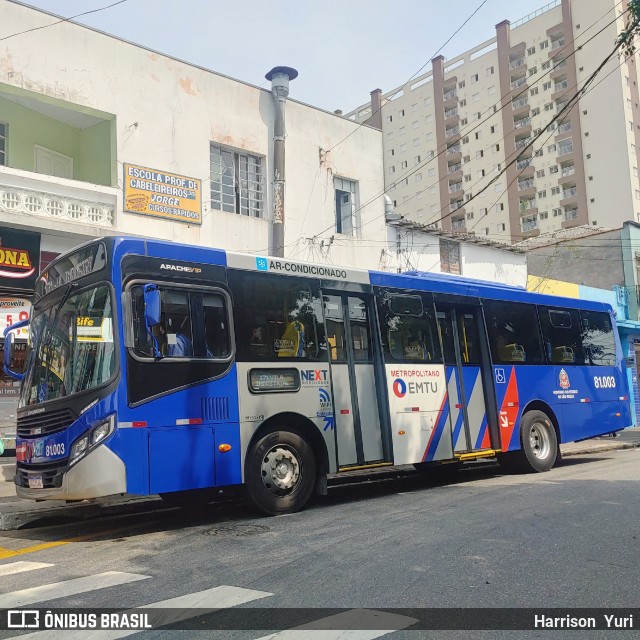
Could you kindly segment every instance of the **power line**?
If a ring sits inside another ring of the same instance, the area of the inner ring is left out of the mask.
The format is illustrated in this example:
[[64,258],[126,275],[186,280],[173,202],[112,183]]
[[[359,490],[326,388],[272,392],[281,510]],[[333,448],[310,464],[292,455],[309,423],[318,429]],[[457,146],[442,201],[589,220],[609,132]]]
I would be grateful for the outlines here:
[[[392,94],[390,99],[402,90],[402,88],[417,76],[444,48],[466,25],[477,13],[488,0],[483,0],[473,12],[447,40],[431,57],[427,62],[423,65],[399,88]],[[346,136],[328,150],[328,153],[336,148],[360,129],[365,124],[362,122]],[[382,104],[378,109],[369,116],[371,118],[382,110]]]
[[[495,108],[495,110],[490,116],[479,122],[469,131],[464,130],[464,134],[468,135],[474,131],[511,103],[514,97],[509,100],[504,96],[497,102],[486,110],[485,114]],[[419,164],[415,168],[401,176],[394,184],[409,177],[425,167],[437,158],[447,150],[446,141],[441,150],[425,162]],[[579,47],[574,47],[574,51],[567,56],[562,60],[566,60],[575,55],[576,51],[585,46],[618,20],[619,16],[616,16],[613,20],[606,25],[591,37]],[[347,217],[355,215],[374,202],[385,195],[386,189],[371,198],[348,215],[342,218],[344,221]],[[572,45],[582,36],[583,36],[609,13],[612,9],[608,9],[606,12],[576,38],[573,42],[566,45],[556,54],[555,58],[559,57],[562,51]],[[526,89],[515,95],[515,99],[527,92],[539,82],[554,71],[553,66],[548,71],[537,79],[532,85],[528,85]],[[385,214],[383,213],[365,222],[360,226],[361,228],[383,217]],[[333,224],[313,235],[313,239],[321,235],[333,229]],[[446,175],[441,177],[438,181],[430,186],[435,186],[443,180],[448,179]],[[613,8],[613,10],[625,0],[620,0]],[[415,194],[399,206],[415,198]],[[504,141],[506,137],[505,135],[499,140]],[[508,95],[514,94],[512,89]],[[627,8],[622,15],[630,10]],[[496,107],[503,102],[499,109]]]
[[61,19],[55,22],[37,27],[32,28],[0,38],[0,42],[20,35],[51,27],[64,22],[68,22],[76,18],[87,15],[103,11],[128,1],[129,0],[118,0],[118,1],[106,6],[95,9],[77,14],[76,15]]

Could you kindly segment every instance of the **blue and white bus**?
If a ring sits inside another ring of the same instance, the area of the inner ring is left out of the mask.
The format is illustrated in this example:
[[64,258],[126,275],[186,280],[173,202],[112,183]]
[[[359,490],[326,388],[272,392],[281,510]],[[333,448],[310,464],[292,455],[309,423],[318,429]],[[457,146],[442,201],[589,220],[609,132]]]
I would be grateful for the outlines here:
[[413,465],[426,472],[436,466],[495,456],[505,465],[527,471],[548,471],[559,457],[559,444],[619,430],[631,423],[629,393],[612,309],[604,304],[529,293],[520,288],[431,273],[397,274],[349,269],[149,240],[115,237],[93,241],[59,257],[44,270],[37,283],[30,325],[30,351],[22,385],[17,425],[16,493],[22,498],[80,500],[116,494],[159,494],[169,500],[243,484],[253,505],[271,515],[302,509],[314,492],[326,492],[328,474],[387,465]]

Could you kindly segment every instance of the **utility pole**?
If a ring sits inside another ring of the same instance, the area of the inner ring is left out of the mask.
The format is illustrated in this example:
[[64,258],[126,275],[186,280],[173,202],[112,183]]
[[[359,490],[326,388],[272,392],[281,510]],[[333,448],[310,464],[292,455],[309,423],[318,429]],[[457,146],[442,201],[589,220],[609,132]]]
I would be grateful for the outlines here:
[[286,100],[289,94],[289,81],[294,79],[298,76],[298,72],[292,68],[284,66],[279,66],[274,68],[264,77],[272,83],[271,91],[274,101],[274,163],[273,196],[272,245],[272,254],[277,257],[284,257],[285,194],[285,108]]

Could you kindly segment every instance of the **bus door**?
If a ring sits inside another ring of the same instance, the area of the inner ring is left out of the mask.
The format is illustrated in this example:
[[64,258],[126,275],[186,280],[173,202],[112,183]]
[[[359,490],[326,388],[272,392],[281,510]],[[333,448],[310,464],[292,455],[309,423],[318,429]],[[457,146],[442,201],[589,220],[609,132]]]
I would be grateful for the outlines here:
[[478,328],[484,326],[480,307],[441,304],[436,302],[438,326],[442,341],[450,408],[453,450],[457,454],[491,448],[491,440],[488,422],[486,392],[487,382],[486,373],[487,367],[482,367],[483,353],[487,355],[487,350],[480,344],[481,334]]
[[335,417],[339,469],[372,465],[385,461],[381,413],[379,401],[383,394],[377,392],[380,381],[376,373],[373,337],[377,335],[372,322],[371,296],[360,294],[339,292],[333,293],[323,292],[323,308],[327,346],[329,353]]

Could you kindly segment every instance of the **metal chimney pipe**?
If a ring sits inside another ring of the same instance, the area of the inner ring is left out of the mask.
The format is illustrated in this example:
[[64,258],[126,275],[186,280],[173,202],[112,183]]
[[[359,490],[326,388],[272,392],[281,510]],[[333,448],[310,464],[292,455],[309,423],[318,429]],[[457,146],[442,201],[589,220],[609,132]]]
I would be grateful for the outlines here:
[[274,165],[273,198],[272,245],[272,254],[277,257],[284,257],[285,191],[285,105],[289,92],[289,82],[297,77],[298,73],[295,69],[284,66],[279,66],[274,68],[264,77],[272,83],[271,91],[274,101],[275,110],[274,115]]

